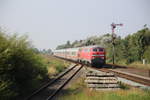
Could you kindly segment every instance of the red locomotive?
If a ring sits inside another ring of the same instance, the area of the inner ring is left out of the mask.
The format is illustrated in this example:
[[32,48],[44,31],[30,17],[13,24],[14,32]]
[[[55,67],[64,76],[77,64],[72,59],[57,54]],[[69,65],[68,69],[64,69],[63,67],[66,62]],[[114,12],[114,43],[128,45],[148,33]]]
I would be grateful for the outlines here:
[[105,49],[103,47],[97,46],[85,46],[87,47],[82,47],[74,48],[64,49],[56,50],[54,51],[54,55],[60,57],[73,60],[86,63],[87,64],[91,64],[93,66],[97,66],[105,64],[106,57],[105,56]]

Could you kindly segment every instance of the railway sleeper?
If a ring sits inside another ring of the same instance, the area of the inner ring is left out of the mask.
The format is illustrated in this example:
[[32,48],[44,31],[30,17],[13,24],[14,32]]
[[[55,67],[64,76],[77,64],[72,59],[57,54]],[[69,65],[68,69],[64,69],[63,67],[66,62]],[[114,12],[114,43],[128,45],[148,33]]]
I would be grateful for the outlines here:
[[119,89],[119,83],[116,77],[113,73],[109,73],[101,72],[99,70],[99,72],[92,70],[91,72],[91,70],[87,72],[86,75],[85,83],[86,83],[88,88],[96,90],[110,90]]

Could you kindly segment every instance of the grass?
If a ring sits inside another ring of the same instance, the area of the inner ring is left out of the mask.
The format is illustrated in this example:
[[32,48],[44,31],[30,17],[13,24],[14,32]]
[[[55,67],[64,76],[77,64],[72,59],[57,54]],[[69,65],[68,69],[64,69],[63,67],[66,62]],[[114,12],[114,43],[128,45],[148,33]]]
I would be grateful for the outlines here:
[[142,90],[137,88],[133,88],[131,87],[127,89],[126,88],[124,89],[109,91],[97,91],[88,89],[84,83],[84,79],[83,78],[81,79],[82,78],[78,79],[76,83],[75,83],[70,87],[68,87],[70,88],[66,90],[69,91],[63,94],[65,95],[60,95],[62,96],[58,97],[58,100],[150,100],[150,90]]
[[130,67],[134,67],[144,69],[149,69],[150,71],[150,64],[145,64],[145,65],[139,62],[135,62],[128,65]]
[[121,82],[118,82],[119,85],[121,89],[125,90],[129,90],[130,88],[130,86]]
[[70,63],[68,62],[54,57],[46,55],[42,55],[44,58],[45,62],[47,65],[48,73],[49,77],[53,77],[51,76],[56,75],[58,74],[70,65]]
[[119,65],[126,66],[135,68],[144,69],[149,69],[150,71],[150,64],[142,64],[142,62],[137,61],[130,64],[126,64],[126,60],[122,60],[115,63]]

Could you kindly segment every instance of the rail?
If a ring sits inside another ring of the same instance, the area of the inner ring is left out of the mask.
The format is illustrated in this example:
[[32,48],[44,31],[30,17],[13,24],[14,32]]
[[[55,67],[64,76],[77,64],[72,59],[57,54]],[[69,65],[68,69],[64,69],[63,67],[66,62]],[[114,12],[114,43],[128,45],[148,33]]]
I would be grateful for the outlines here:
[[[60,79],[64,77],[73,70],[74,70],[76,71],[72,72],[72,74],[66,77],[70,77],[68,78],[65,80],[64,79],[65,83],[64,81],[62,85],[61,83],[61,86],[55,90],[50,92],[52,93],[50,94],[46,97],[46,99],[43,98],[43,100],[51,100],[64,86],[78,73],[83,66],[83,65],[75,64],[77,65],[75,65],[63,72],[58,76],[54,79],[43,86],[34,92],[24,100],[36,100],[33,98],[37,96],[41,93],[43,93],[41,92],[45,90],[49,87],[50,87],[58,82],[59,82]],[[79,65],[79,67],[77,66]],[[39,100],[41,100],[40,98]]]

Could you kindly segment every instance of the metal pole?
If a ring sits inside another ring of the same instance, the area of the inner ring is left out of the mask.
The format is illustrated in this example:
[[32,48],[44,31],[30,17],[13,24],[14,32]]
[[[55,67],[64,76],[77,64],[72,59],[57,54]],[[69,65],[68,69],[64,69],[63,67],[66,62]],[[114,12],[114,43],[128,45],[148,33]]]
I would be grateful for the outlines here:
[[115,31],[116,26],[123,26],[123,24],[116,24],[112,23],[111,25],[112,29],[112,43],[113,47],[112,50],[113,48],[112,53],[113,51],[112,58],[113,64],[115,64],[115,41],[114,41],[116,37],[115,36],[114,29]]
[[112,47],[113,45],[112,51],[113,49],[112,54],[113,52],[112,57],[113,64],[115,64],[115,45],[114,41],[115,37],[114,28],[115,30],[116,26],[114,23],[111,24],[112,28]]
[[113,40],[113,44],[112,42],[113,46],[113,58],[112,59],[114,65],[115,63],[115,49],[114,38]]

